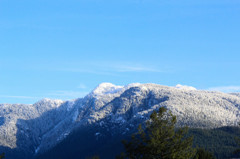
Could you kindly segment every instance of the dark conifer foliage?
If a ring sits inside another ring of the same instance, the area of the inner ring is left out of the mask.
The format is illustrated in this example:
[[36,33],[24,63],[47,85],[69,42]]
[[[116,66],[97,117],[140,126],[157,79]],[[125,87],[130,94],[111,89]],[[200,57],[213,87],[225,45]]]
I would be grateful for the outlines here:
[[3,153],[0,155],[0,159],[4,159],[5,157],[5,153]]
[[101,158],[97,155],[94,156],[85,158],[88,159],[99,159]]
[[188,159],[192,158],[195,154],[195,149],[192,148],[193,138],[191,137],[186,137],[188,129],[184,128],[175,129],[175,125],[177,121],[175,116],[169,111],[166,108],[162,107],[157,111],[155,111],[151,114],[150,119],[146,124],[145,131],[140,124],[138,133],[133,135],[130,141],[125,141],[123,142],[126,151],[124,156],[123,154],[118,158],[141,159]]
[[198,151],[197,152],[194,158],[192,159],[216,159],[216,158],[211,152],[204,150],[206,149],[200,148],[196,150]]
[[[97,155],[102,159],[112,159],[118,154],[124,151],[124,147],[120,140],[124,140],[131,141],[131,134],[138,131],[135,129],[128,133],[123,135],[122,133],[114,135],[109,134],[113,131],[108,131],[96,125],[90,128],[85,128],[69,135],[65,140],[52,149],[35,157],[38,159],[55,159],[53,158],[62,159],[68,158],[75,159],[86,159],[86,157],[91,157]],[[240,128],[236,127],[221,127],[223,128],[209,129],[195,129],[189,128],[188,135],[190,136],[194,136],[193,145],[195,147],[201,147],[215,155],[217,159],[235,158],[239,157],[233,154],[233,153],[236,148],[239,147],[236,143],[236,137],[240,137]],[[7,151],[3,151],[6,152],[7,159],[9,158],[18,159],[20,154],[20,152],[17,157],[8,157],[11,155]],[[95,135],[98,131],[104,136],[99,136],[97,139]],[[108,129],[111,126],[107,126]]]
[[[240,135],[239,135],[239,137],[237,137],[235,138],[238,148],[235,150],[234,154],[236,154],[239,158],[240,156],[240,139]],[[240,129],[238,131],[239,134],[240,134],[240,130]],[[239,129],[240,128],[240,124],[239,122]]]
[[214,153],[215,157],[219,159],[233,158],[237,158],[236,154],[232,153],[236,150],[237,145],[235,140],[237,136],[240,136],[240,128],[236,127],[220,127],[222,128],[210,129],[189,129],[189,135],[193,135],[194,137],[193,145],[197,147],[199,147],[203,148],[207,151]]

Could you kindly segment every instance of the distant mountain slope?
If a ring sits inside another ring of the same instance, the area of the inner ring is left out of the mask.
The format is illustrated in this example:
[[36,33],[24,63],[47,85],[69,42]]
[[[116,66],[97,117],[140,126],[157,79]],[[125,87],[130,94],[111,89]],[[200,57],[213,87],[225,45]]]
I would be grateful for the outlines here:
[[[125,151],[122,143],[120,142],[123,140],[130,140],[130,135],[138,130],[135,129],[130,131],[125,134],[120,134],[120,133],[112,135],[105,128],[101,128],[97,125],[93,125],[95,126],[82,129],[79,129],[70,134],[69,136],[60,143],[48,151],[35,157],[38,159],[53,159],[57,158],[62,159],[66,158],[77,159],[85,159],[92,156],[97,155],[102,159],[112,159],[121,153]],[[219,159],[235,158],[239,158],[240,156],[233,153],[238,146],[235,142],[235,138],[240,136],[240,128],[236,127],[223,127],[219,128],[208,129],[196,128],[190,128],[188,135],[194,136],[193,147],[199,147],[204,148],[209,151],[213,153]]]
[[213,92],[198,90],[192,87],[178,85],[174,87],[163,86],[155,84],[141,84],[137,83],[124,86],[116,86],[110,83],[102,83],[95,89],[85,97],[69,101],[54,100],[46,99],[40,101],[32,105],[26,105],[16,104],[18,105],[4,104],[0,104],[0,145],[3,147],[8,147],[19,151],[23,151],[31,155],[44,152],[53,147],[74,130],[90,126],[97,123],[100,127],[103,127],[112,134],[117,133],[126,133],[135,127],[140,123],[148,119],[149,115],[152,111],[161,107],[166,107],[172,111],[177,117],[179,126],[187,125],[195,128],[199,127],[206,128],[212,128],[226,126],[234,126],[239,122],[240,112],[240,97],[235,94],[229,94],[218,92]]

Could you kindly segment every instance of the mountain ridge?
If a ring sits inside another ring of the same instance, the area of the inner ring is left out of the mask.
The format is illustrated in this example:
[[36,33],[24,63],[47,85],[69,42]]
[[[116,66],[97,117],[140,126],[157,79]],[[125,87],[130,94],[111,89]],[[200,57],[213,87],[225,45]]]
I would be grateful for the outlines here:
[[101,126],[108,125],[108,129],[113,133],[117,130],[122,133],[133,128],[133,126],[146,121],[152,111],[164,106],[171,110],[173,114],[177,116],[178,121],[177,126],[183,126],[187,125],[191,127],[214,128],[224,126],[234,126],[239,122],[240,110],[240,97],[235,94],[229,94],[218,92],[207,91],[201,90],[197,90],[193,87],[178,85],[175,87],[163,86],[155,84],[141,84],[137,83],[124,86],[117,86],[110,83],[102,83],[91,92],[84,97],[68,101],[43,99],[31,105],[0,104],[0,145],[14,149],[19,149],[33,155],[44,152],[53,147],[67,136],[74,130],[86,126],[93,124],[98,124]]

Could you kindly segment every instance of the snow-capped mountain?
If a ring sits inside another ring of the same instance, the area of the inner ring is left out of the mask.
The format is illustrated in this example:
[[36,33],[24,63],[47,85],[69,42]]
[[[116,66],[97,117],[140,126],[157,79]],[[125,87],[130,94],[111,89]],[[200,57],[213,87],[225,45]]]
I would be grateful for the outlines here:
[[240,97],[238,93],[229,94],[218,92],[214,92],[199,90],[193,87],[178,85],[174,87],[163,86],[155,84],[142,84],[136,83],[123,86],[119,86],[109,83],[102,83],[85,97],[69,101],[44,99],[32,105],[18,104],[0,104],[0,143],[1,147],[8,147],[12,149],[17,149],[32,155],[43,152],[53,147],[70,133],[74,130],[92,124],[97,124],[100,126],[107,126],[111,127],[111,133],[114,133],[114,128],[124,132],[144,121],[147,120],[151,112],[161,107],[167,107],[173,114],[177,116],[179,126],[187,125],[191,127],[200,127],[207,128],[236,125],[239,121],[240,115]]

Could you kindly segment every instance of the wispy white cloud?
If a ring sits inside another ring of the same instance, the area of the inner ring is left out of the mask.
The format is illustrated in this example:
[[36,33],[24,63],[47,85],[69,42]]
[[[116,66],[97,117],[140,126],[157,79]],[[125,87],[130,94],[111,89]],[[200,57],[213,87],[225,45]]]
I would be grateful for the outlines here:
[[217,91],[229,93],[232,92],[239,92],[240,90],[240,86],[220,86],[218,87],[214,87],[208,88],[208,90],[213,91]]
[[[36,100],[37,102],[37,100],[45,98],[58,99],[66,100],[79,98],[83,97],[89,93],[89,92],[85,91],[87,92],[79,91],[53,91],[49,93],[47,93],[44,95],[40,97],[24,96],[16,96],[4,95],[0,95],[0,98],[6,98],[17,99],[32,100]],[[79,85],[83,88],[84,87],[85,89],[84,85]]]
[[[24,65],[20,65],[21,67],[16,68],[14,67],[13,69],[29,70],[46,71],[53,71],[78,73],[91,74],[97,75],[116,76],[121,76],[121,73],[126,73],[130,72],[137,73],[161,73],[172,72],[172,68],[166,68],[165,66],[161,66],[153,64],[136,62],[116,61],[82,61],[81,63],[74,61],[70,61],[72,62],[66,61],[62,62],[56,61],[52,63],[47,63],[47,64],[43,66],[39,63],[46,63],[46,61],[40,61],[33,63],[29,61]],[[8,63],[5,63],[6,66],[8,66]]]
[[59,68],[61,69],[56,69],[56,71],[72,72],[79,73],[85,73],[99,75],[107,75],[114,76],[118,76],[117,74],[109,71],[104,71],[100,69],[89,68],[85,69],[84,69],[80,67],[77,67],[73,68],[65,68],[63,69]]
[[66,100],[67,99],[71,99],[80,98],[88,94],[89,92],[73,91],[68,91],[62,90],[64,91],[60,90],[62,91],[54,91],[47,94],[47,96],[49,96],[55,98]]
[[82,89],[86,89],[88,87],[84,84],[79,84],[77,87],[77,88]]
[[139,66],[127,66],[129,65],[125,66],[121,65],[120,66],[116,66],[115,68],[117,72],[163,72],[158,69],[153,68],[149,67]]
[[150,72],[154,73],[165,72],[160,69],[156,67],[150,66],[146,64],[145,65],[143,64],[117,62],[89,62],[89,63],[73,64],[69,64],[67,65],[63,68],[57,68],[54,70],[59,71],[71,72],[82,73],[87,73],[91,74],[102,75],[119,76],[119,73],[134,72],[138,73],[145,72]]

